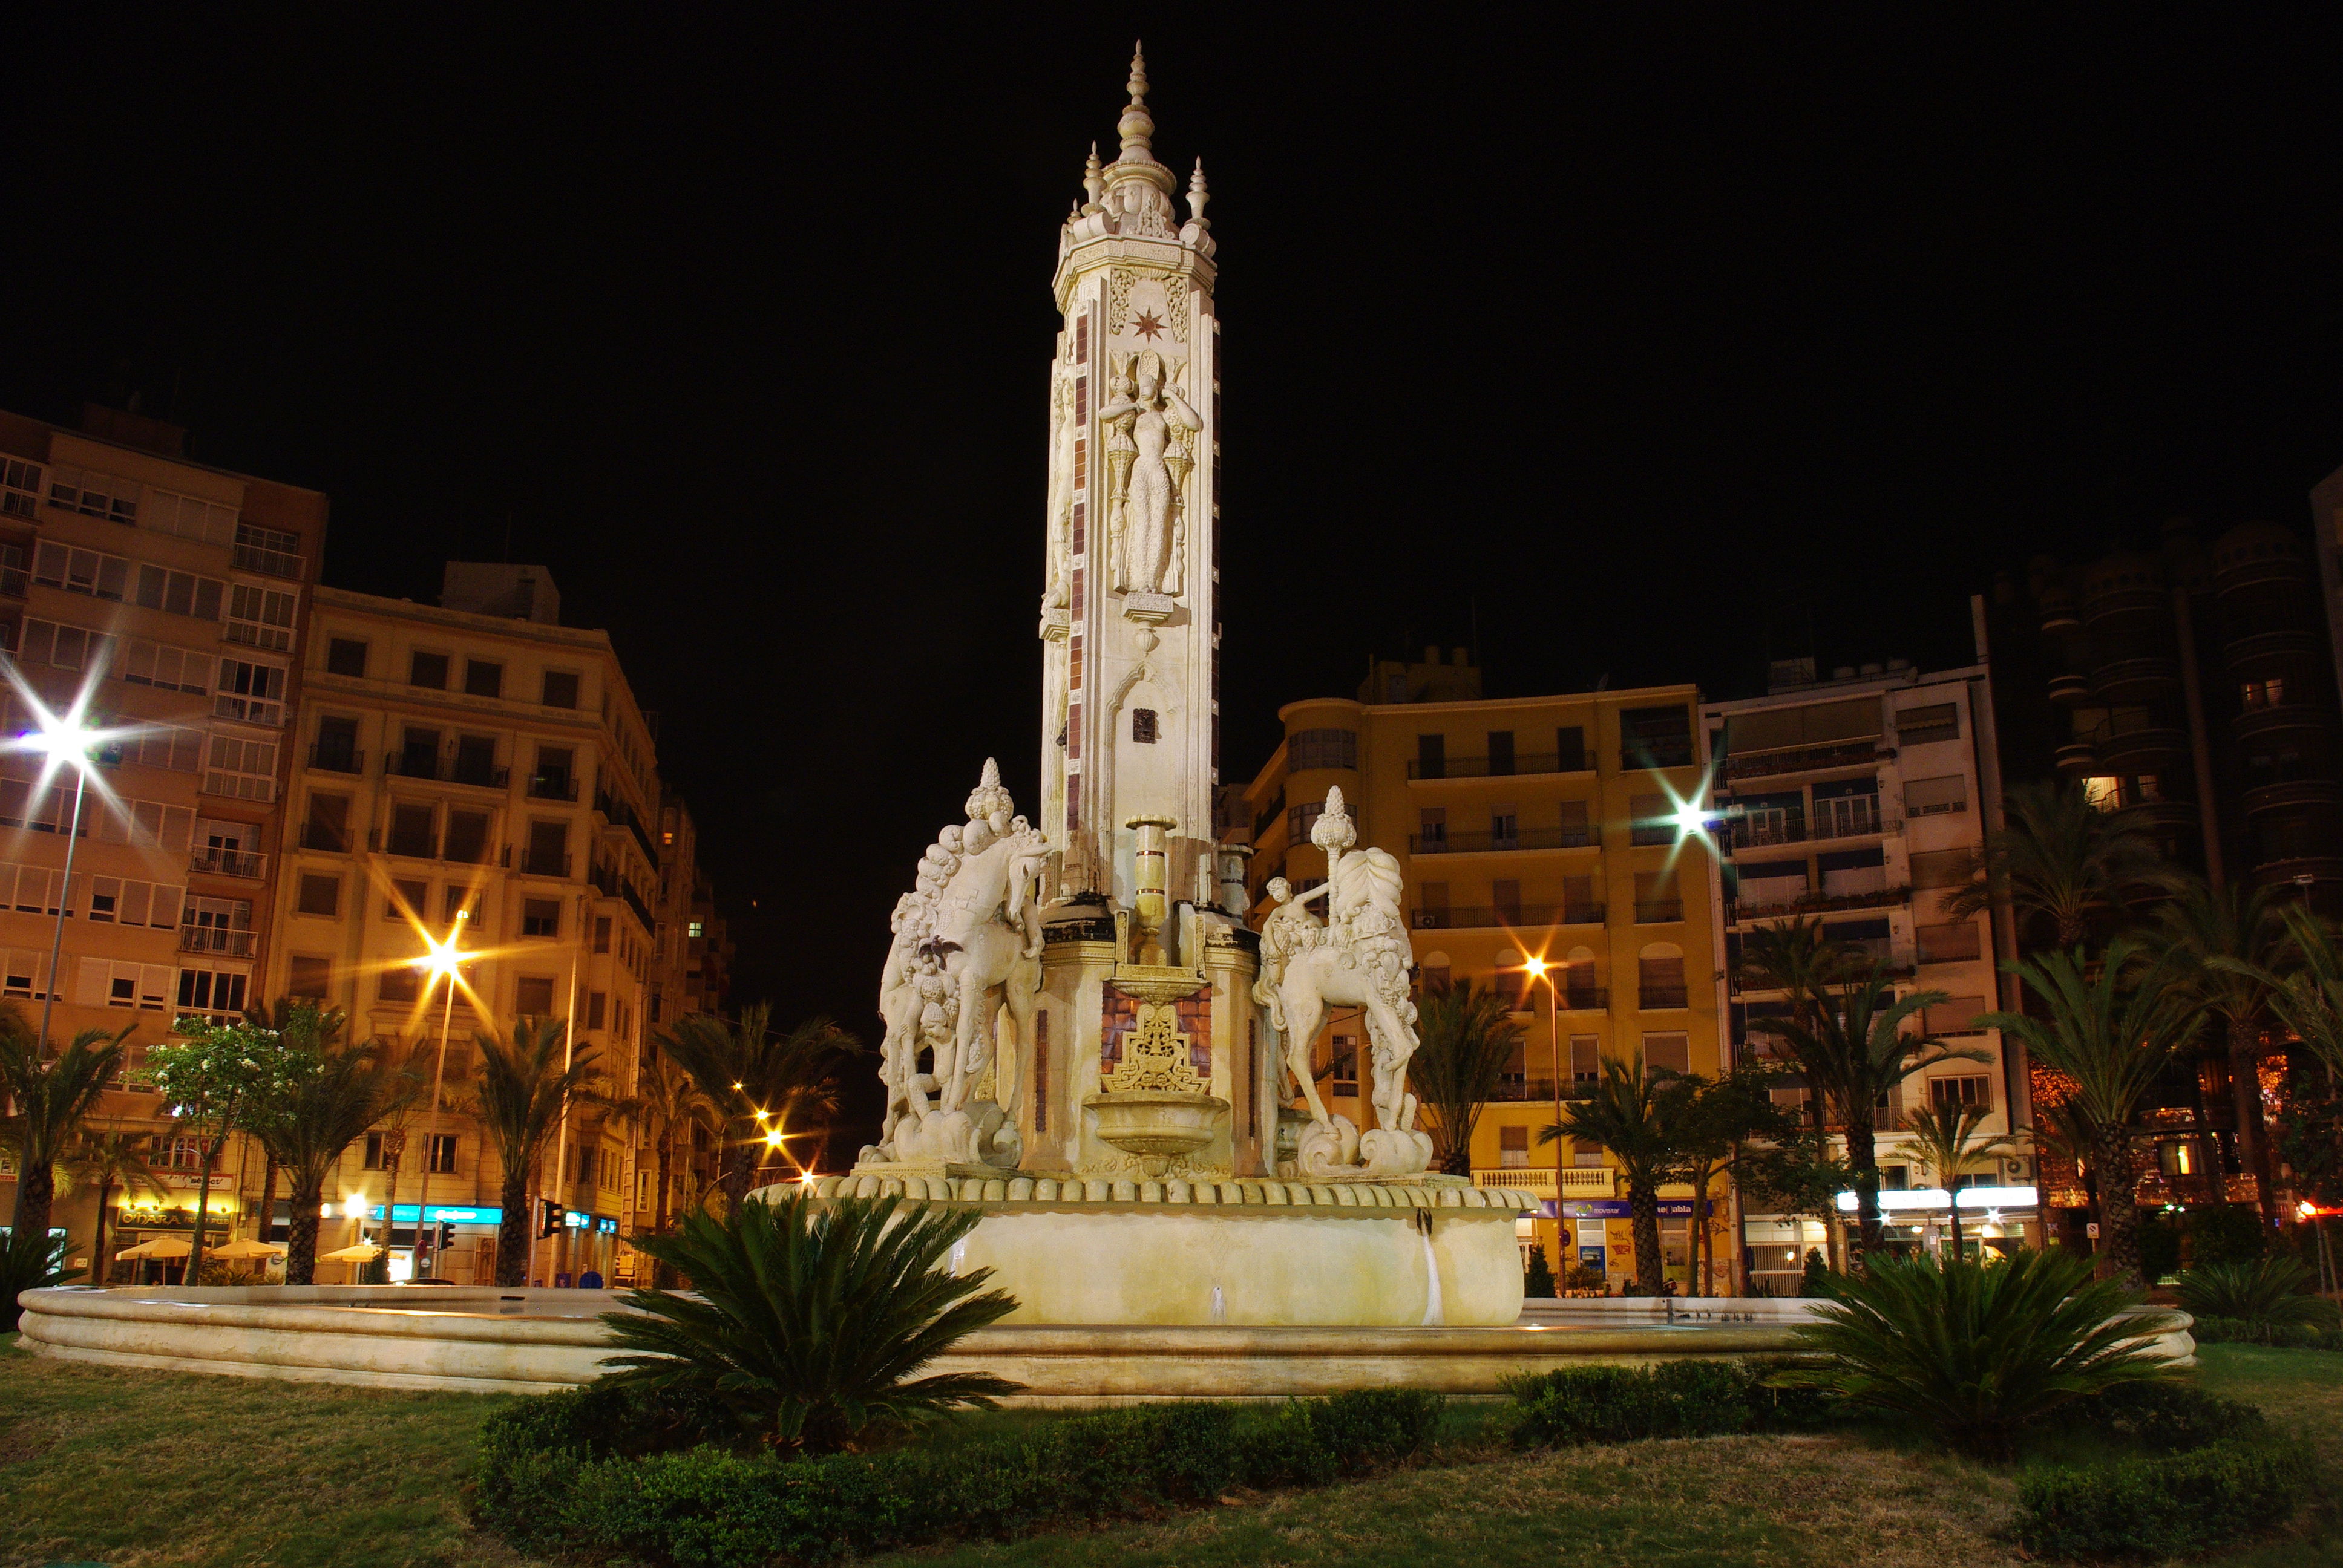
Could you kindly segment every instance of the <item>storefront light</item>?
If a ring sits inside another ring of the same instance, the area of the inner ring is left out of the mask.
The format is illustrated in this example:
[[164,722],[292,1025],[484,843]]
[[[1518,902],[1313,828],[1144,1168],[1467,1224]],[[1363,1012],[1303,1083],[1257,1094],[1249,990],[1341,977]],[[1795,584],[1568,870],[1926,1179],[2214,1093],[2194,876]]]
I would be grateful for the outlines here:
[[[1958,1206],[1964,1210],[1998,1211],[2003,1208],[2028,1208],[2038,1202],[2037,1190],[2032,1186],[1970,1187],[1958,1190]],[[1880,1191],[1877,1197],[1882,1211],[1915,1210],[1944,1210],[1949,1208],[1954,1195],[1942,1188]],[[1851,1191],[1838,1193],[1835,1205],[1841,1212],[1853,1213],[1858,1210],[1857,1195]]]

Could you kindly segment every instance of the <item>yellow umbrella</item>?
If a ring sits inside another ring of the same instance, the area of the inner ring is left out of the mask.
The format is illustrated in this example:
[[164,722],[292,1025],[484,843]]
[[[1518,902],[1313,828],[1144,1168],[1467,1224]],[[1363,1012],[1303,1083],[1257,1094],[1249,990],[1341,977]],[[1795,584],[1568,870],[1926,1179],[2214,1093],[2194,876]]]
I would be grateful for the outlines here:
[[360,1243],[319,1255],[319,1261],[371,1261],[384,1250],[374,1243]]
[[189,1241],[173,1237],[159,1237],[116,1253],[116,1259],[183,1259],[188,1256],[192,1250]]
[[283,1244],[266,1242],[249,1238],[240,1239],[210,1250],[207,1256],[221,1260],[238,1261],[285,1256],[288,1249]]

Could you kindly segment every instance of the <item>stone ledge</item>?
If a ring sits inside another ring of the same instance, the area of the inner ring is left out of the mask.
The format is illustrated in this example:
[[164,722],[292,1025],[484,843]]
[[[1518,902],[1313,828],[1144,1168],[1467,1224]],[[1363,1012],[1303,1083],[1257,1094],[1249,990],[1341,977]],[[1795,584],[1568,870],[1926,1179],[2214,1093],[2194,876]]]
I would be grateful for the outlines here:
[[[1033,1176],[1013,1173],[990,1177],[928,1176],[868,1171],[820,1179],[812,1185],[817,1197],[903,1196],[923,1201],[981,1205],[988,1208],[1091,1206],[1209,1206],[1286,1209],[1479,1211],[1483,1217],[1508,1217],[1537,1207],[1541,1200],[1526,1191],[1410,1182],[1312,1182],[1255,1178],[1201,1181]],[[790,1183],[759,1190],[778,1194],[799,1191],[799,1184]]]

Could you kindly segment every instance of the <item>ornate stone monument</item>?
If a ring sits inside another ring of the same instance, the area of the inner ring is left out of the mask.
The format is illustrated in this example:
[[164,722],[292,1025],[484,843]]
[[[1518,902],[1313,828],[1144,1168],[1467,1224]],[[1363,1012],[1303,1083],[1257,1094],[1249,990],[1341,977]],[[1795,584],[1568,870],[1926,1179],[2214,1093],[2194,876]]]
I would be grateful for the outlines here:
[[[1049,508],[1040,630],[1045,649],[1040,825],[1017,815],[994,764],[924,854],[897,910],[880,993],[887,1106],[881,1139],[821,1191],[900,1192],[986,1209],[964,1261],[992,1265],[1024,1305],[1014,1322],[1511,1323],[1522,1299],[1512,1219],[1528,1197],[1434,1174],[1405,1075],[1417,1043],[1398,862],[1363,847],[1338,793],[1312,829],[1330,876],[1296,899],[1273,883],[1278,907],[1258,936],[1246,926],[1245,849],[1216,843],[1218,588],[1221,578],[1214,246],[1200,164],[1179,220],[1172,172],[1153,158],[1143,61],[1133,57],[1114,162],[1088,161],[1084,196],[1062,226],[1053,291],[1063,320],[1050,368]],[[1330,1007],[1361,1009],[1372,1046],[1373,1127],[1328,1114],[1312,1080],[1311,1050]]]

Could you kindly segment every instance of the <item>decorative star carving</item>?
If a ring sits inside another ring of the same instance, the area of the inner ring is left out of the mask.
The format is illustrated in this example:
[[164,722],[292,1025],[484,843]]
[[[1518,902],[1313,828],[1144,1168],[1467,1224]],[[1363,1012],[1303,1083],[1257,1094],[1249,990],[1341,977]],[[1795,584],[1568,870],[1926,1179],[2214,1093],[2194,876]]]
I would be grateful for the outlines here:
[[1140,315],[1133,323],[1133,331],[1152,340],[1161,332],[1164,324],[1151,311]]

